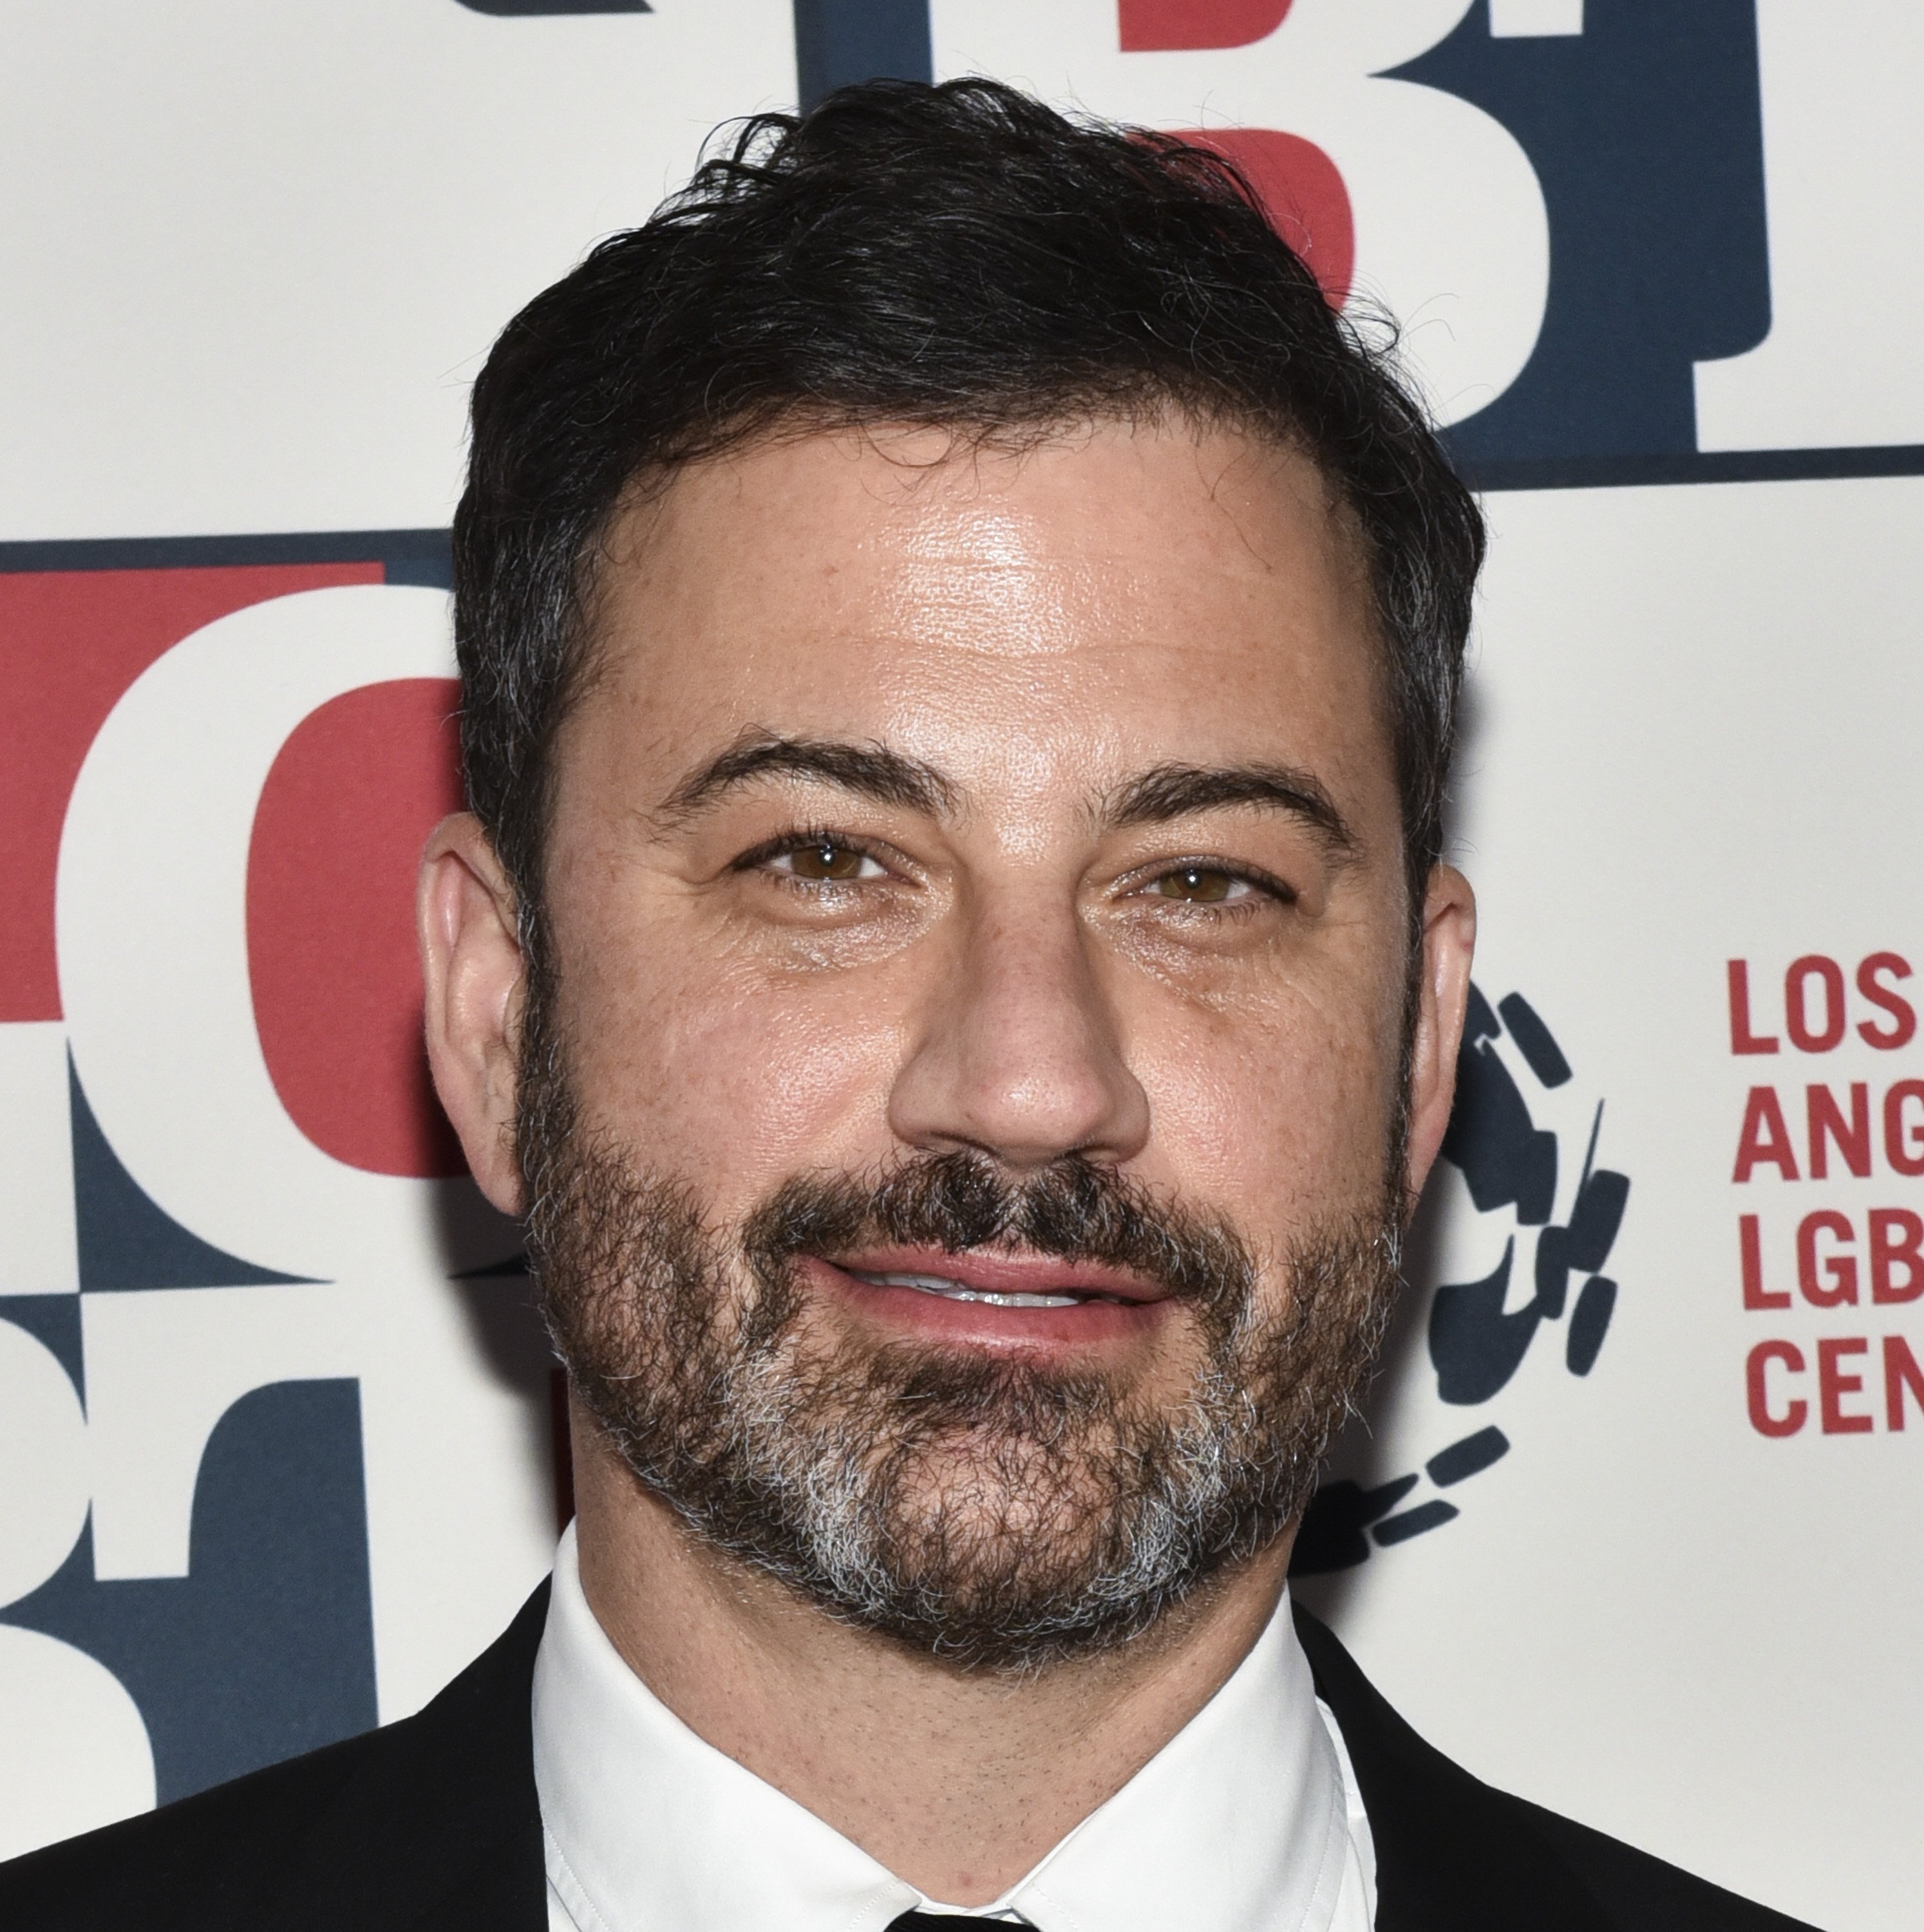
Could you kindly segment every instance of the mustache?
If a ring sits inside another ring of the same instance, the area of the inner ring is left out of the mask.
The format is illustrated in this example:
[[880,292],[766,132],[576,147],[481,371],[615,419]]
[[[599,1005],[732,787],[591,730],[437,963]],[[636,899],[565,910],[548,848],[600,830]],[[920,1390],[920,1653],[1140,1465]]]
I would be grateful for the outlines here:
[[1158,1198],[1138,1183],[1080,1156],[1069,1155],[1032,1174],[1014,1177],[987,1156],[964,1150],[911,1159],[879,1177],[810,1173],[793,1177],[751,1216],[742,1234],[745,1254],[765,1282],[781,1281],[795,1257],[885,1245],[936,1247],[952,1252],[1001,1245],[1074,1262],[1093,1262],[1125,1269],[1158,1286],[1170,1298],[1239,1310],[1252,1293],[1257,1271],[1248,1246],[1224,1218]]

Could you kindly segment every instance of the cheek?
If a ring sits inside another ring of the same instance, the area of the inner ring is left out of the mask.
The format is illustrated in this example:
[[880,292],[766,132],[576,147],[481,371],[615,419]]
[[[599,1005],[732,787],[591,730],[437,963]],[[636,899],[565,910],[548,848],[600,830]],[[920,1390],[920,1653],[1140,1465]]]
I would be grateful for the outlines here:
[[624,961],[619,970],[595,965],[570,974],[567,1018],[580,1096],[589,1118],[606,1124],[649,1166],[694,1181],[722,1217],[731,1217],[795,1172],[818,1166],[862,1167],[886,1157],[886,1098],[900,1050],[886,1002],[853,997],[838,976],[802,976],[777,984],[698,949],[670,947],[637,931],[632,945],[597,952]]
[[1234,1011],[1165,1010],[1134,1029],[1131,1058],[1151,1103],[1155,1174],[1146,1178],[1221,1206],[1252,1233],[1282,1238],[1344,1206],[1374,1206],[1382,1184],[1399,1059],[1395,1026],[1385,1024],[1373,1000],[1317,999],[1297,990]]

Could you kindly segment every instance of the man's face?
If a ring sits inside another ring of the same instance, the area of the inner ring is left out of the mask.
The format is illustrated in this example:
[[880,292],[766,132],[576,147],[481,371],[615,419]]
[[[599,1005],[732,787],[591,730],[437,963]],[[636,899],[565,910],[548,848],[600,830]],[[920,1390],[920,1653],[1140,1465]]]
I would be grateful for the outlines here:
[[640,1475],[709,1536],[856,1619],[976,1661],[1023,1663],[1123,1634],[1282,1530],[1305,1498],[1323,1436],[1352,1391],[1392,1276],[1395,1224],[1440,1133],[1470,915],[1429,920],[1406,1147],[1404,1072],[1410,966],[1399,818],[1368,590],[1353,542],[1306,462],[1236,434],[1105,425],[1011,454],[917,432],[771,440],[686,471],[612,533],[596,618],[598,670],[560,735],[544,887],[552,983],[523,1060],[523,1142],[550,1310],[583,1397]]

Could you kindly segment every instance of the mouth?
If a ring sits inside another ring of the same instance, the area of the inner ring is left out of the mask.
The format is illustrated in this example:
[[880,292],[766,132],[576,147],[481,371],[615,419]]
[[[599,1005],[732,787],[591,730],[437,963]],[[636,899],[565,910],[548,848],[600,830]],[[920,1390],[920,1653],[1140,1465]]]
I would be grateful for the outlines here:
[[1083,1346],[1151,1333],[1170,1298],[1163,1286],[1122,1269],[1030,1253],[903,1246],[811,1258],[811,1273],[825,1286],[840,1286],[872,1318],[889,1326],[955,1341],[1020,1347]]
[[877,1287],[903,1288],[955,1301],[968,1302],[1008,1309],[1056,1309],[1076,1306],[1092,1301],[1122,1305],[1125,1298],[1098,1291],[1056,1292],[1002,1292],[973,1288],[958,1280],[939,1275],[901,1272],[876,1272],[850,1268],[844,1270],[858,1280]]

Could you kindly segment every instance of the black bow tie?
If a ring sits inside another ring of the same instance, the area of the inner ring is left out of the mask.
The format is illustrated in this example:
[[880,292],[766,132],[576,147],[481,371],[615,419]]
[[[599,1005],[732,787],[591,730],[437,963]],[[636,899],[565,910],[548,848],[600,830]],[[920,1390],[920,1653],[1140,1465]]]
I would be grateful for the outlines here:
[[892,1921],[886,1932],[1021,1932],[1026,1922],[931,1913],[913,1909]]

